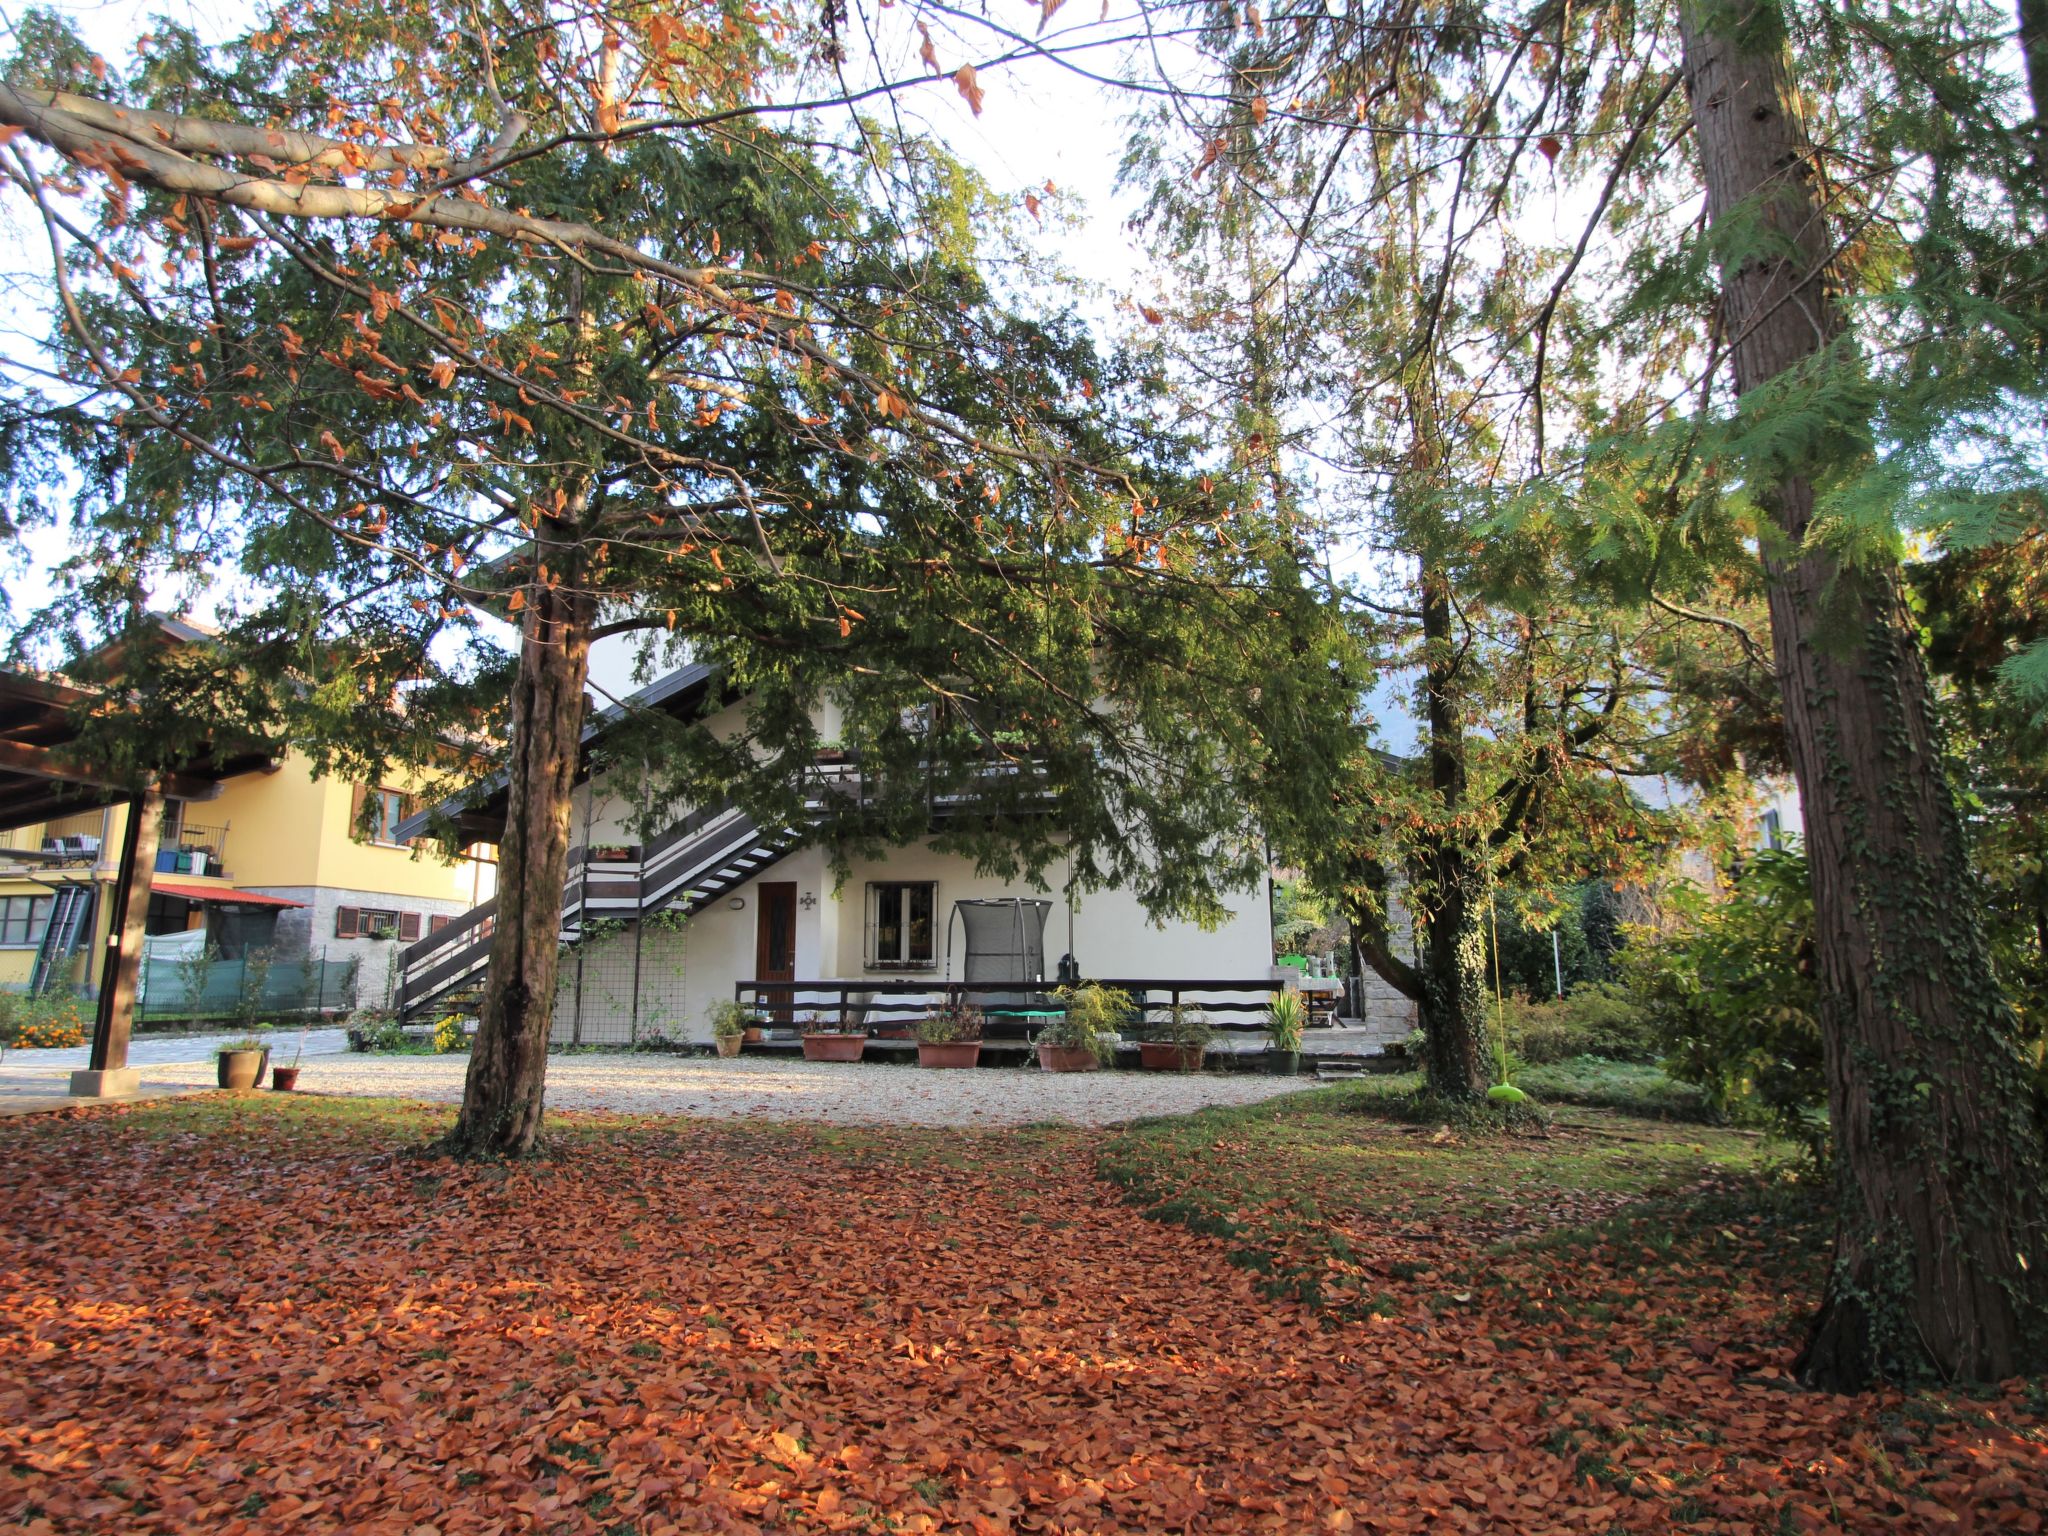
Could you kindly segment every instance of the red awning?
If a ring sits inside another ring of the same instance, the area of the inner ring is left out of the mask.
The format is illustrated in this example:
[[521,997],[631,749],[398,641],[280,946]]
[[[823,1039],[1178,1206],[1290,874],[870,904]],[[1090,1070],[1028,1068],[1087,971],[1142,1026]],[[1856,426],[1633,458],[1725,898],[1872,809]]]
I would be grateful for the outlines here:
[[150,887],[151,895],[166,895],[209,904],[231,904],[278,908],[299,908],[307,904],[280,897],[252,892],[155,880]]

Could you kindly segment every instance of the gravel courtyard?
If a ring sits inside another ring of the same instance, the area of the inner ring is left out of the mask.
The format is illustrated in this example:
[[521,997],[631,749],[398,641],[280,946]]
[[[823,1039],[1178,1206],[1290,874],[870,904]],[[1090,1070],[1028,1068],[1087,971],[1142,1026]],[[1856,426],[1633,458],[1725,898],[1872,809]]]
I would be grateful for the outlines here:
[[[1029,1069],[923,1070],[911,1065],[836,1065],[767,1058],[731,1059],[660,1056],[557,1056],[548,1065],[547,1104],[558,1109],[876,1125],[1001,1126],[1047,1121],[1097,1127],[1148,1115],[1185,1113],[1209,1106],[1247,1104],[1317,1085],[1313,1077],[1122,1072],[1049,1074]],[[301,1091],[453,1102],[460,1100],[466,1057],[344,1055],[309,1057],[300,1081]],[[215,1074],[210,1061],[156,1066],[143,1073],[147,1084],[210,1086]]]

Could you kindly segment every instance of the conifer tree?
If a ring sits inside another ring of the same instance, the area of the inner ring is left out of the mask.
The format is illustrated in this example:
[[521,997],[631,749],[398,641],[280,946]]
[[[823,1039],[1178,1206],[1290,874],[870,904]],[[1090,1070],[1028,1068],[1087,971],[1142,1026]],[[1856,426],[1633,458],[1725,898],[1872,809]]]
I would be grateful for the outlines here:
[[[916,744],[879,730],[905,768],[837,839],[899,835],[933,790],[1007,752],[1056,817],[1001,806],[951,834],[994,865],[1043,869],[1057,850],[1085,881],[1128,880],[1158,908],[1213,916],[1257,848],[1234,778],[1263,769],[1270,738],[1321,716],[1308,701],[1327,679],[1291,556],[1226,484],[1181,473],[1186,447],[1144,428],[1142,404],[1070,321],[1020,319],[997,300],[975,261],[997,202],[932,146],[852,128],[843,144],[786,102],[836,40],[789,15],[709,4],[562,7],[534,0],[455,23],[415,0],[280,10],[224,49],[165,31],[118,80],[45,17],[0,85],[10,190],[49,237],[57,370],[9,399],[16,482],[51,499],[74,473],[91,488],[72,584],[49,623],[113,628],[167,571],[230,564],[250,589],[223,641],[229,664],[298,742],[343,769],[431,754],[497,687],[509,798],[490,971],[453,1150],[470,1156],[524,1153],[538,1132],[590,642],[619,630],[673,637],[761,700],[748,752],[711,753],[700,734],[675,744],[677,791],[715,781],[764,813],[803,800],[810,701],[836,686],[867,723],[943,701],[950,725]],[[509,667],[451,671],[449,651],[481,606],[513,616],[521,646]],[[1253,631],[1300,638],[1302,658],[1248,709]]]
[[[1413,340],[1370,347],[1383,390],[1421,352],[1482,401],[1512,489],[1469,534],[1479,542],[1556,529],[1588,585],[1720,628],[1743,647],[1780,709],[1807,822],[1839,1178],[1836,1264],[1801,1370],[1815,1384],[1853,1387],[1877,1375],[2008,1375],[2048,1359],[2048,1204],[2011,1011],[2000,996],[1899,568],[1903,537],[1918,529],[1961,541],[2010,537],[2038,508],[2039,468],[2024,425],[2043,397],[2039,17],[2018,10],[2024,78],[2011,67],[2012,10],[1965,2],[1869,7],[1678,3],[1658,7],[1369,5],[1266,22],[1255,8],[1194,7],[1214,76],[1163,81],[1196,124],[1203,170],[1224,157],[1213,120],[1234,110],[1257,121],[1254,155],[1274,162],[1276,238],[1301,251],[1336,250],[1335,232],[1420,217],[1434,235],[1407,288]],[[1740,620],[1701,601],[1724,580],[1763,591],[1771,615],[1768,652]],[[1383,189],[1355,170],[1399,146],[1434,178],[1411,204],[1412,176]],[[1461,261],[1499,275],[1467,326],[1455,324]]]

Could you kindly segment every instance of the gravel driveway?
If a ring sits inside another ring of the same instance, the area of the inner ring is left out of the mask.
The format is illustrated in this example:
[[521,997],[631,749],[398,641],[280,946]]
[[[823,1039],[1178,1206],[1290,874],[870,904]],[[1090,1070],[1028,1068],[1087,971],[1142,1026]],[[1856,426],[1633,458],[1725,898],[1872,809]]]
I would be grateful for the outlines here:
[[[557,1056],[548,1065],[547,1103],[551,1108],[735,1118],[948,1126],[1002,1126],[1051,1121],[1095,1127],[1147,1115],[1184,1113],[1215,1105],[1246,1104],[1317,1085],[1313,1077],[1122,1072],[1049,1074],[1030,1069],[926,1070],[907,1065],[835,1065],[769,1058],[731,1059],[661,1056]],[[456,1102],[461,1096],[466,1057],[346,1055],[308,1060],[299,1082],[302,1091]],[[146,1083],[209,1085],[214,1079],[210,1064],[146,1069]]]

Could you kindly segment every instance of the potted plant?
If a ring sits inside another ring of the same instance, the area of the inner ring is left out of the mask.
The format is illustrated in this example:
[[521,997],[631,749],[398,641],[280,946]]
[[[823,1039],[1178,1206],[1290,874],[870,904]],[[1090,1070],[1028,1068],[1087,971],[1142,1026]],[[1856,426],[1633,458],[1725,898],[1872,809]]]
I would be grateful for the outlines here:
[[743,1041],[753,1021],[752,1011],[734,998],[715,1004],[711,1011],[712,1032],[718,1055],[727,1059],[739,1055]]
[[286,1092],[295,1091],[306,1034],[306,1028],[302,1026],[291,1060],[288,1064],[272,1066],[271,1071],[271,1083],[274,1091]]
[[1200,1070],[1214,1033],[1207,1016],[1197,1009],[1176,1004],[1170,1008],[1162,1021],[1148,1029],[1149,1038],[1140,1041],[1140,1063],[1143,1070],[1192,1072]]
[[1299,992],[1290,988],[1275,993],[1268,1008],[1267,1025],[1269,1047],[1266,1053],[1266,1068],[1271,1075],[1293,1075],[1299,1071],[1299,1056],[1305,1019],[1305,1006]]
[[834,1062],[857,1062],[862,1058],[867,1037],[865,1023],[857,1027],[850,1026],[842,1019],[827,1023],[814,1013],[799,1020],[804,1056],[807,1061]]
[[230,1090],[247,1090],[257,1088],[268,1066],[269,1047],[257,1037],[250,1036],[224,1042],[216,1048],[218,1087]]
[[963,1000],[951,1002],[927,1014],[916,1026],[919,1066],[927,1068],[969,1068],[977,1066],[984,1024],[984,1014]]
[[1094,1071],[1113,1054],[1121,1025],[1134,1009],[1132,998],[1123,991],[1090,983],[1058,989],[1055,995],[1066,1005],[1063,1013],[1039,1031],[1034,1038],[1042,1070],[1058,1072]]

